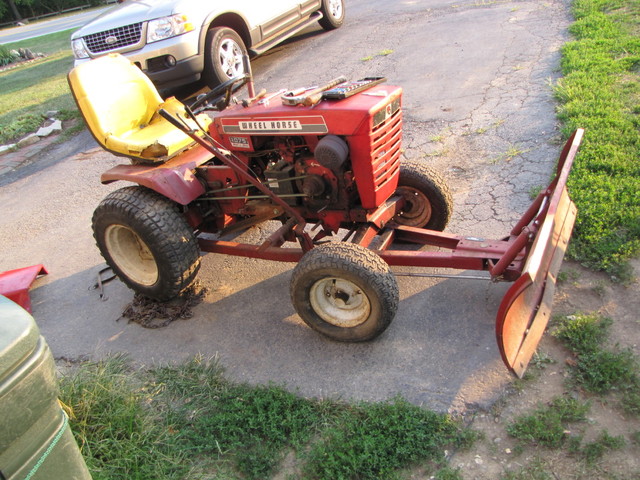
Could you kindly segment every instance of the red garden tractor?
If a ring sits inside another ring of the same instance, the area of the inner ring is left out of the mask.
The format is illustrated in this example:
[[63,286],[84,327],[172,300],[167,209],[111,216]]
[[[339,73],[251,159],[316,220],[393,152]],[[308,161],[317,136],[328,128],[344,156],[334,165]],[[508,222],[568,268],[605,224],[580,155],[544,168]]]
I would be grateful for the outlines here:
[[[367,341],[380,335],[394,318],[399,301],[397,281],[389,266],[447,267],[456,269],[488,271],[492,280],[514,282],[499,306],[496,324],[497,342],[506,366],[519,377],[523,374],[548,322],[557,273],[572,232],[576,211],[566,191],[566,181],[583,133],[580,129],[567,141],[551,184],[543,190],[507,236],[494,240],[443,233],[452,213],[452,197],[441,176],[423,162],[401,161],[402,113],[402,88],[385,84],[383,78],[368,78],[350,83],[341,77],[323,87],[255,94],[250,74],[230,80],[196,100],[189,109],[174,98],[163,100],[142,72],[120,55],[110,55],[78,66],[68,74],[70,87],[93,136],[107,150],[131,160],[102,174],[102,183],[125,180],[137,184],[114,191],[101,202],[93,216],[94,237],[103,256],[120,279],[135,291],[161,301],[177,296],[194,282],[200,265],[201,251],[296,263],[290,283],[290,296],[297,313],[311,328],[339,341]],[[259,244],[237,243],[233,236],[265,221],[276,221],[279,228]],[[247,83],[248,99],[239,101],[233,95]],[[410,245],[439,247],[425,251]]]

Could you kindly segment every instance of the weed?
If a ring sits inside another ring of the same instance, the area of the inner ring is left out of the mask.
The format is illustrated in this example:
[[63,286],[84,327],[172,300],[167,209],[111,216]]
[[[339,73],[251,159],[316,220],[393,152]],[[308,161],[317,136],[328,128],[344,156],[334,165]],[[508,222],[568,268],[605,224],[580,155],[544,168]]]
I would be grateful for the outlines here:
[[620,449],[624,447],[626,442],[622,436],[612,437],[607,431],[603,431],[596,440],[583,446],[581,453],[582,456],[590,465],[600,460],[607,451]]
[[562,271],[558,274],[557,278],[557,282],[561,283],[568,282],[568,281],[575,282],[579,279],[580,275],[579,274],[576,270],[570,269],[568,270]]
[[322,439],[314,443],[306,456],[308,460],[305,466],[305,478],[332,479],[370,479],[389,478],[395,470],[404,465],[427,460],[438,462],[443,460],[443,452],[446,445],[461,446],[470,444],[475,438],[473,431],[465,431],[455,422],[448,417],[424,410],[401,399],[395,401],[378,404],[363,404],[348,410],[334,422],[333,426],[323,435]]
[[516,157],[528,152],[530,150],[526,149],[522,149],[516,145],[513,145],[503,154],[505,161],[509,161]]
[[640,386],[634,385],[624,390],[621,400],[621,405],[624,411],[629,415],[640,417]]
[[494,164],[501,162],[509,162],[514,158],[519,156],[529,151],[522,149],[516,145],[511,145],[506,151],[491,159],[490,162]]
[[579,355],[577,364],[572,370],[575,379],[582,387],[591,392],[600,394],[604,394],[614,390],[625,390],[628,386],[638,384],[638,368],[637,361],[633,354],[627,350],[617,352],[613,352],[605,350],[595,350],[597,351]]
[[435,150],[424,154],[424,157],[428,158],[431,157],[440,157],[445,156],[447,155],[449,151],[447,148],[442,148],[444,149]]
[[580,314],[576,315],[571,315],[557,319],[558,324],[556,329],[551,334],[563,341],[571,351],[577,354],[589,353],[597,350],[600,346],[608,337],[612,322],[611,318],[603,317],[597,314]]
[[371,55],[370,55],[362,58],[361,57],[361,61],[366,62],[371,60],[375,57]]
[[636,431],[631,434],[632,442],[636,445],[640,446],[640,431]]
[[5,66],[9,64],[14,62],[16,60],[16,56],[11,53],[10,50],[3,45],[0,45],[0,66]]
[[560,447],[565,442],[568,423],[585,421],[585,415],[591,406],[569,397],[557,397],[547,406],[539,408],[531,414],[523,416],[507,426],[507,432],[513,437],[523,441],[554,448]]
[[445,467],[438,470],[432,478],[435,480],[463,480],[463,477],[458,468],[454,469],[449,467]]
[[501,480],[553,480],[554,476],[546,471],[546,465],[541,459],[535,458],[532,462],[516,471],[511,471],[507,472],[500,477]]
[[432,142],[437,143],[443,142],[448,134],[450,134],[450,129],[446,129],[444,130],[438,134],[433,136],[428,139]]
[[551,333],[562,340],[577,357],[572,369],[573,377],[582,387],[591,392],[603,394],[615,390],[625,391],[624,403],[630,412],[635,411],[637,402],[636,395],[640,381],[637,359],[630,350],[610,351],[602,348],[603,343],[607,340],[612,320],[596,314],[588,315],[573,315],[561,318],[558,327]]
[[389,49],[385,49],[381,51],[376,55],[381,56],[387,56],[395,52],[394,51],[394,50]]
[[541,351],[537,351],[534,355],[531,361],[530,365],[536,369],[542,369],[546,368],[546,366],[554,364],[555,360],[551,356],[546,353]]
[[538,185],[536,186],[532,186],[529,190],[529,197],[532,201],[533,200],[538,197],[538,195],[542,192],[545,187],[545,186]]
[[607,285],[605,281],[601,280],[600,280],[596,282],[596,283],[592,288],[593,292],[599,297],[602,299],[606,296],[607,289]]

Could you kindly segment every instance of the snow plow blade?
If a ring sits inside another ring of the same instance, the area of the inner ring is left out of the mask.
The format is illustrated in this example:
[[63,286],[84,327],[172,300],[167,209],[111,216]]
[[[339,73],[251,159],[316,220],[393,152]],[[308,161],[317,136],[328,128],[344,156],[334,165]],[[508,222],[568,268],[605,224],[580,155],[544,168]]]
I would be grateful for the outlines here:
[[528,211],[511,233],[516,236],[527,229],[535,236],[527,255],[522,273],[505,294],[498,311],[496,322],[496,334],[498,346],[504,363],[517,376],[522,378],[544,332],[550,317],[557,276],[570,239],[577,212],[576,207],[569,197],[566,186],[569,173],[584,133],[583,129],[578,129],[567,142],[560,157],[555,177],[547,189],[541,192]]

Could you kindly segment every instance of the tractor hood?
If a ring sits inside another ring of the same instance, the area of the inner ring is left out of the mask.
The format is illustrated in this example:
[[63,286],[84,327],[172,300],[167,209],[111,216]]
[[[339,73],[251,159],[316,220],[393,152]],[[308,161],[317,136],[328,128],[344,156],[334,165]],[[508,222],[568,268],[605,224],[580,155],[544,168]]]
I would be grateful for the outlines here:
[[147,21],[178,13],[187,13],[194,8],[194,4],[195,0],[185,0],[181,1],[169,0],[129,0],[106,11],[90,22],[81,28],[72,35],[73,39],[123,26]]
[[[364,92],[342,100],[324,100],[312,107],[282,105],[280,98],[276,97],[263,104],[257,103],[247,109],[239,105],[225,110],[216,117],[210,129],[217,129],[217,134],[223,137],[227,135],[247,135],[251,136],[270,135],[324,135],[330,132],[335,135],[349,136],[369,131],[395,114],[401,108],[401,87],[386,85],[378,85]],[[271,94],[267,94],[265,98],[269,98]]]

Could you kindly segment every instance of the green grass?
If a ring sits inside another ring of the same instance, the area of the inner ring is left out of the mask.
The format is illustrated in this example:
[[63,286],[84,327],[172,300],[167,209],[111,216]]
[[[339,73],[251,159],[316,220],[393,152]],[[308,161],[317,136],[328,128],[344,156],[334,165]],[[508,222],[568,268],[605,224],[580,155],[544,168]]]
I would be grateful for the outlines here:
[[468,446],[475,438],[474,432],[462,430],[459,424],[447,417],[418,407],[399,398],[389,402],[370,404],[361,404],[347,409],[333,421],[333,425],[323,433],[322,438],[311,446],[304,470],[307,479],[369,479],[392,478],[394,472],[400,468],[420,462],[431,461],[436,463],[444,461],[443,451],[446,446],[453,447]]
[[519,468],[513,471],[509,471],[500,477],[500,480],[555,480],[557,477],[547,471],[547,466],[544,461],[539,458],[535,458],[530,464]]
[[563,445],[567,437],[566,432],[570,423],[586,421],[586,414],[590,407],[588,403],[584,403],[570,397],[557,397],[547,406],[541,406],[532,413],[519,418],[507,426],[506,431],[513,437],[527,443],[531,443],[551,448],[557,448]]
[[560,339],[571,350],[577,354],[583,354],[592,352],[598,350],[608,337],[612,322],[611,318],[603,317],[597,314],[581,314],[577,315],[572,315],[555,319],[558,327],[553,331],[553,335]]
[[637,25],[639,0],[574,0],[573,11],[576,20],[570,29],[575,39],[564,46],[562,53],[562,72],[564,76],[557,84],[555,91],[560,104],[559,117],[563,123],[566,136],[577,127],[584,127],[586,131],[584,142],[569,180],[569,187],[579,212],[569,254],[587,266],[618,275],[622,265],[640,250],[640,167],[636,159],[640,157],[640,110],[637,106],[640,95],[638,72],[640,65],[640,41]]
[[173,479],[182,478],[269,479],[278,471],[285,456],[294,452],[297,464],[295,478],[320,480],[397,478],[403,470],[417,463],[431,467],[439,479],[457,479],[457,472],[445,466],[444,450],[469,446],[477,435],[446,416],[417,407],[400,398],[388,402],[352,404],[306,399],[273,385],[254,387],[227,381],[218,363],[197,358],[186,364],[147,371],[132,371],[120,356],[103,362],[83,364],[74,374],[62,377],[61,397],[69,412],[73,431],[95,479]]
[[630,350],[617,348],[609,349],[606,344],[609,334],[609,329],[612,323],[611,319],[595,314],[580,314],[557,319],[557,325],[552,334],[562,340],[575,356],[575,361],[571,369],[574,380],[583,388],[590,392],[604,394],[614,391],[623,392],[622,401],[623,406],[628,413],[638,412],[640,408],[640,366],[637,358]]
[[154,400],[154,392],[147,391],[141,379],[137,379],[124,360],[117,357],[105,362],[84,364],[73,374],[65,376],[62,381],[61,400],[66,407],[74,434],[81,448],[94,480],[138,480],[156,478],[181,480],[187,472],[184,451],[173,448],[172,428],[165,416],[160,415],[147,405]]
[[0,144],[8,143],[34,131],[42,121],[42,115],[46,112],[52,110],[67,112],[76,112],[76,107],[67,86],[66,75],[73,65],[73,58],[70,48],[70,30],[28,40],[8,44],[4,47],[8,49],[28,48],[35,52],[45,53],[47,57],[0,73]]
[[600,460],[606,452],[623,448],[626,443],[623,437],[619,436],[613,437],[607,431],[603,431],[596,440],[585,445],[580,449],[580,453],[586,461],[587,463],[592,464]]

